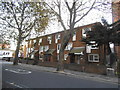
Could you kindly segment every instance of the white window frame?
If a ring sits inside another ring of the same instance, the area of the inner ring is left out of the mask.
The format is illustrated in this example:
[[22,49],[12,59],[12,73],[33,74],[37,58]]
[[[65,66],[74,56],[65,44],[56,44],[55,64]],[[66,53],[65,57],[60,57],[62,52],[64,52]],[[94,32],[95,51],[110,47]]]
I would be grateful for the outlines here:
[[71,42],[69,42],[65,49],[66,50],[71,50],[72,46],[73,48],[73,43]]
[[45,45],[47,46],[44,46],[44,51],[47,51],[49,49],[49,45]]
[[39,46],[41,42],[42,44],[42,38],[40,38],[39,41]]
[[36,42],[36,40],[33,40],[34,45]]
[[49,43],[50,45],[52,42],[52,36],[48,36],[47,39],[47,40]]
[[[96,42],[94,41],[89,42],[94,44],[89,46],[91,46],[91,49],[98,49],[98,47],[94,47],[95,46],[96,46],[98,45],[94,43]],[[92,47],[92,46],[93,46],[93,47]]]
[[90,45],[86,45],[86,53],[91,53],[91,46]]
[[[99,62],[99,58],[99,54],[89,54],[88,57],[88,61],[91,62]],[[90,56],[92,55],[93,56],[93,60],[90,60]],[[95,60],[95,56],[97,56],[98,58],[98,60]]]
[[68,54],[64,54],[64,60],[67,60]]
[[57,53],[59,53],[61,45],[62,44],[57,44]]
[[74,34],[72,38],[72,41],[76,41],[76,32],[74,32]]
[[59,61],[59,53],[57,56],[57,61]]
[[39,52],[43,52],[44,50],[44,46],[40,46],[39,48]]
[[[91,27],[86,27],[82,29],[82,37],[86,38],[86,33],[84,32],[89,31],[91,31]],[[85,29],[89,29],[90,30],[85,30]]]
[[55,37],[55,43],[58,43],[58,40],[60,40],[60,36],[62,36],[60,34],[56,34]]

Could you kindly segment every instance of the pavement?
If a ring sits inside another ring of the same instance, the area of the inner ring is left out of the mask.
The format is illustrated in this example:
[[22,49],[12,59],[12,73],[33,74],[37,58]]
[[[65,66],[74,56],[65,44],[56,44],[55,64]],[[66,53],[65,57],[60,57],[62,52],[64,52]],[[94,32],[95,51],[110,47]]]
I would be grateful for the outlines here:
[[119,83],[120,85],[118,78],[114,76],[112,76],[102,75],[90,73],[82,72],[74,71],[70,70],[66,70],[65,68],[64,72],[56,71],[56,68],[51,67],[37,66],[37,65],[23,64],[19,63],[19,65],[27,68],[31,68],[31,69],[43,71],[57,73],[67,75],[79,78],[84,78],[92,80],[104,82],[108,82],[112,83],[117,84]]

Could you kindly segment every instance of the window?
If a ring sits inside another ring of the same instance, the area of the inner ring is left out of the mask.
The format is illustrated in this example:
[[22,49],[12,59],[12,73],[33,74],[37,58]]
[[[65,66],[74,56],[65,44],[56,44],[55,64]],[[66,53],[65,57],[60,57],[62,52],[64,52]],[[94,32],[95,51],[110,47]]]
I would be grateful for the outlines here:
[[89,54],[88,59],[89,62],[99,62],[99,55],[97,54]]
[[89,28],[87,27],[85,28],[83,28],[82,31],[82,37],[86,37],[86,33],[89,31],[91,31],[91,30],[90,26]]
[[41,42],[42,44],[42,38],[40,38],[39,41],[39,46]]
[[60,40],[60,34],[56,34],[55,37],[55,43],[58,43],[58,40]]
[[58,54],[61,46],[61,44],[57,44],[57,52]]
[[47,51],[49,48],[49,46],[47,45],[45,46],[44,47],[44,51]]
[[91,46],[90,45],[86,45],[86,53],[91,53]]
[[36,42],[36,40],[33,40],[34,45]]
[[59,55],[57,55],[57,60],[59,60]]
[[72,48],[73,44],[71,41],[70,44],[69,42],[65,49],[66,50],[70,50]]
[[39,52],[43,52],[44,48],[45,47],[41,46],[40,45]]
[[27,48],[27,53],[30,53],[30,48]]
[[52,36],[48,36],[47,40],[49,43],[50,45],[52,42]]
[[76,32],[74,32],[74,34],[72,38],[72,41],[76,41]]
[[68,54],[65,54],[64,56],[64,60],[67,60]]
[[95,41],[94,41],[89,42],[93,44],[89,46],[91,46],[91,49],[98,49],[97,45]]

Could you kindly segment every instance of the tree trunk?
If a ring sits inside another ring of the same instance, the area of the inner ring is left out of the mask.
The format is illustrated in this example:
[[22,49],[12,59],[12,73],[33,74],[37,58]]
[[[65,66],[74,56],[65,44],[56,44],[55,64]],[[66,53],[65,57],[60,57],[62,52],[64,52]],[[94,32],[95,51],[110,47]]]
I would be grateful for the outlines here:
[[112,53],[109,43],[107,43],[107,55],[110,55]]
[[111,60],[110,56],[112,51],[111,50],[109,43],[106,44],[107,48],[107,53],[106,58],[108,66],[112,66],[110,64]]
[[18,57],[20,46],[22,38],[21,40],[21,34],[19,34],[18,42],[17,43],[17,47],[15,53],[15,57],[13,63],[13,65],[18,65],[19,57]]
[[104,44],[104,64],[108,63],[106,61],[106,44]]
[[58,62],[57,71],[64,71],[64,50],[62,48],[59,53],[59,58]]
[[[34,55],[34,60],[33,65],[37,65],[39,61],[39,51],[37,51]],[[38,47],[39,40],[37,40],[34,46],[34,51],[37,50],[39,50]]]
[[61,47],[59,53],[59,58],[58,62],[57,71],[64,71],[64,50],[69,42],[70,39],[73,35],[74,30],[69,30],[66,34],[65,32],[61,43]]

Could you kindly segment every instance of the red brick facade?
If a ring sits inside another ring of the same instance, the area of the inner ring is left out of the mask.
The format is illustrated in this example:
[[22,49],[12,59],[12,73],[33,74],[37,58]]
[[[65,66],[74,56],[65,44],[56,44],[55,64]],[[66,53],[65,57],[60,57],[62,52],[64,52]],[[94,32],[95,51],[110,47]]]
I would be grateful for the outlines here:
[[[112,9],[113,13],[112,11],[113,17],[113,22],[114,22],[120,19],[120,0],[116,1],[118,2],[113,2],[112,6],[113,10]],[[116,45],[115,48],[115,50],[117,54],[118,59],[120,59],[120,45]]]
[[[80,41],[83,38],[81,37],[86,37],[86,33],[85,35],[84,30],[91,30],[91,27],[96,23],[88,25],[75,28],[76,31],[75,32],[74,36],[70,39],[69,43],[64,52],[64,59],[65,63],[75,63],[79,64],[92,63],[97,63],[95,64],[103,63],[104,59],[104,55],[103,51],[104,53],[103,47],[100,47],[96,48],[91,46],[87,46],[85,43]],[[43,36],[41,36],[41,37],[28,40],[27,41],[28,44],[27,44],[25,52],[26,52],[26,58],[27,56],[27,55],[31,53],[32,51],[39,50],[39,56],[40,60],[44,61],[57,62],[58,60],[59,50],[60,46],[59,48],[64,32],[62,31],[63,32],[59,32]],[[34,44],[38,41],[38,45],[34,48]]]

